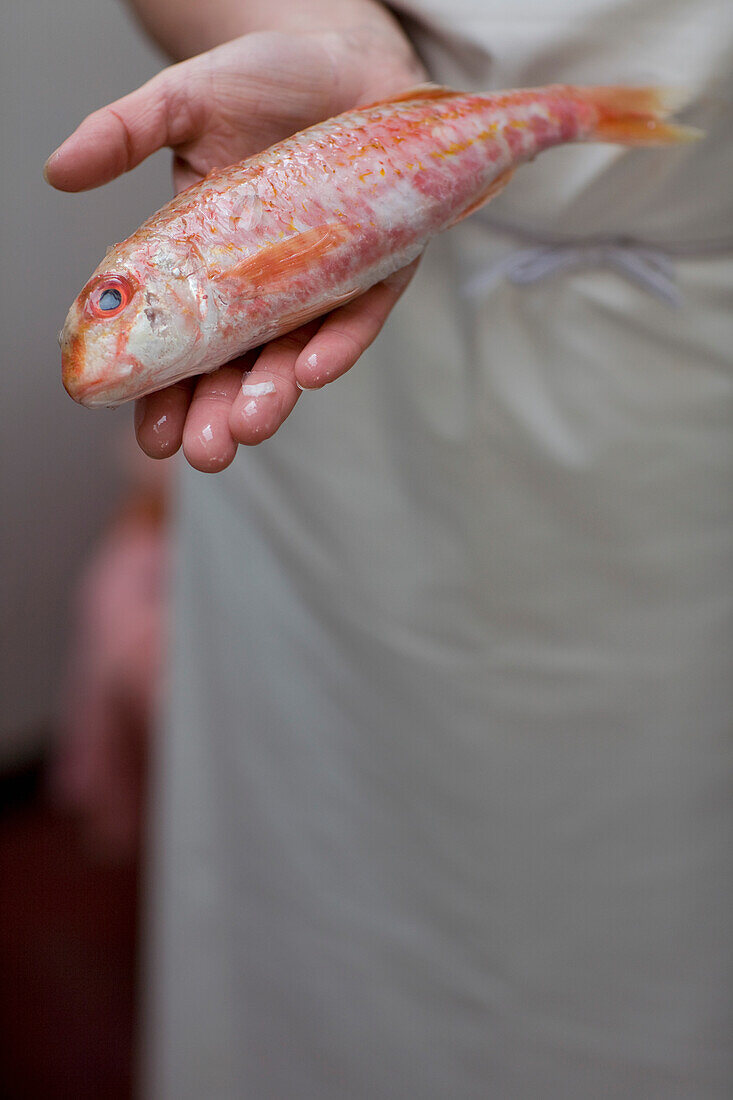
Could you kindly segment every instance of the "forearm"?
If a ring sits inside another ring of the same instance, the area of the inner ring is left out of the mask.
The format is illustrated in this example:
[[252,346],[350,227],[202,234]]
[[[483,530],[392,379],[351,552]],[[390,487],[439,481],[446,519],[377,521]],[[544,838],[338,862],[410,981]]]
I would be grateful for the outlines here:
[[393,35],[398,25],[384,6],[376,0],[126,0],[148,33],[172,58],[179,60],[205,51],[241,35],[258,31],[332,31],[368,28],[371,33]]

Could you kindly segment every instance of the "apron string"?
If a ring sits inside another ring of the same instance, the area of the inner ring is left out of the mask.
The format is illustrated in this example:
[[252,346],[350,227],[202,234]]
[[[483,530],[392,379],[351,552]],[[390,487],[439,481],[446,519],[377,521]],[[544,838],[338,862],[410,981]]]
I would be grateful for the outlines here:
[[673,307],[681,305],[681,295],[677,284],[675,268],[669,255],[657,249],[626,244],[568,244],[514,249],[507,255],[481,269],[463,284],[462,291],[469,298],[482,297],[503,278],[517,286],[526,286],[540,282],[554,274],[591,269],[608,268],[614,270],[642,289]]
[[502,278],[518,286],[528,286],[542,281],[552,275],[591,269],[611,269],[659,300],[674,308],[681,306],[682,298],[677,281],[674,259],[733,254],[733,240],[694,242],[673,242],[657,245],[623,237],[612,237],[588,239],[555,236],[482,219],[493,231],[507,235],[524,243],[528,247],[516,247],[506,255],[480,269],[463,284],[461,291],[466,298],[484,297]]

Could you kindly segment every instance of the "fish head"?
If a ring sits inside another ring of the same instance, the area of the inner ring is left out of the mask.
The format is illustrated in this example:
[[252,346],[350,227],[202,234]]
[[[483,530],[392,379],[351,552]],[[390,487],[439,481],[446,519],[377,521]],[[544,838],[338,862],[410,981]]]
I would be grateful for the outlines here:
[[131,239],[109,249],[104,259],[71,306],[59,338],[62,355],[62,378],[64,386],[73,399],[87,407],[114,406],[156,390],[195,373],[205,356],[206,337],[214,305],[204,265],[198,259],[195,248],[185,242],[148,239],[139,243]]

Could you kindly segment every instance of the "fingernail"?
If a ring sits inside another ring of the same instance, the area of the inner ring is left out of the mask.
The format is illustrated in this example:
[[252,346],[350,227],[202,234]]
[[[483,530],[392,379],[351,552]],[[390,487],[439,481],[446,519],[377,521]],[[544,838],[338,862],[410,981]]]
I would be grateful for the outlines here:
[[134,428],[136,433],[138,432],[145,418],[145,406],[143,400],[136,400],[134,408]]
[[57,158],[61,147],[59,147],[53,151],[46,160],[43,167],[43,175],[45,180],[49,183],[49,170],[52,166],[53,163]]

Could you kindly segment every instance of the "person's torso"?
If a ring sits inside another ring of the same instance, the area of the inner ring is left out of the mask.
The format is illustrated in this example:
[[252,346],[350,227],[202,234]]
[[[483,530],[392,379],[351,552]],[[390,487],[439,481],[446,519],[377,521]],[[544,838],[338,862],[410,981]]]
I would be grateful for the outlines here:
[[687,102],[681,117],[706,131],[704,141],[676,149],[630,150],[608,144],[554,150],[516,174],[510,186],[490,207],[491,215],[501,220],[582,237],[619,233],[658,243],[669,241],[705,242],[733,236],[733,111],[733,5],[726,0],[552,0],[454,0],[399,0],[395,7],[406,19],[408,28],[435,81],[480,90],[543,85],[548,83],[657,85],[678,87]]

